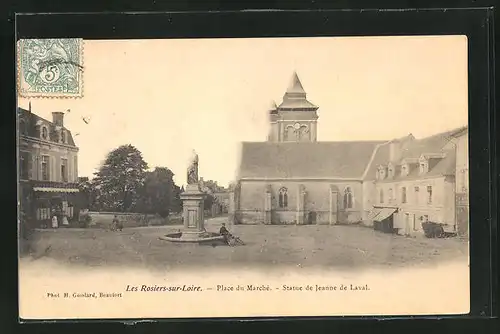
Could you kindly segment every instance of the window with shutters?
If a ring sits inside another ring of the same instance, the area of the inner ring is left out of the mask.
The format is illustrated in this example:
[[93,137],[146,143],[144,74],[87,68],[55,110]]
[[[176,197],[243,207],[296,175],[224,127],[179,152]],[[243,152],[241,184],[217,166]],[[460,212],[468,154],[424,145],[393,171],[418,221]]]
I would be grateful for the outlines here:
[[20,135],[27,135],[27,126],[26,121],[22,120],[20,120],[19,125],[19,131]]
[[432,199],[433,192],[432,187],[432,186],[427,186],[427,202],[428,204],[432,204],[433,197]]
[[67,182],[68,180],[68,163],[67,159],[63,158],[61,160],[61,167],[60,165],[61,171],[61,179],[63,182]]
[[20,179],[25,180],[26,180],[30,179],[30,175],[31,167],[30,169],[31,163],[31,155],[27,152],[20,152],[20,154],[19,159],[20,157],[19,166],[19,175]]
[[50,179],[50,169],[49,156],[47,156],[45,155],[41,157],[41,176],[43,181],[49,181]]
[[46,220],[50,219],[50,208],[45,207],[41,207],[37,209],[37,219],[40,220]]
[[73,169],[73,181],[77,181],[78,179],[78,169],[77,160],[77,156],[74,156]]

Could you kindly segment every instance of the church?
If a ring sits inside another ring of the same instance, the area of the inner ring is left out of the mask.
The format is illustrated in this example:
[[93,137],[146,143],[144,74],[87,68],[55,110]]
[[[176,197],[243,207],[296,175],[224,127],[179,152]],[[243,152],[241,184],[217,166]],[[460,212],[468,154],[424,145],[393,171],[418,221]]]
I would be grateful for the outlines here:
[[[457,155],[463,158],[459,161],[467,161],[467,136],[460,135],[467,132],[467,126],[453,129],[417,140],[411,133],[401,138],[379,141],[317,141],[318,106],[309,101],[298,76],[294,73],[291,83],[284,95],[281,105],[272,104],[269,109],[270,132],[266,142],[243,142],[238,173],[230,193],[230,221],[236,224],[346,224],[359,223],[376,227],[381,225],[385,231],[407,235],[425,232],[426,226],[437,226],[445,232],[455,233],[461,229],[457,224],[455,197],[455,181],[458,170],[468,170],[462,162],[458,168]],[[466,139],[460,141],[457,137]]]
[[280,105],[271,104],[269,112],[270,132],[266,142],[243,142],[237,181],[234,185],[233,201],[234,223],[239,224],[336,224],[362,221],[373,208],[370,198],[375,189],[374,184],[377,160],[383,161],[390,152],[384,149],[381,155],[377,153],[380,147],[388,144],[388,141],[339,141],[325,142],[317,141],[318,106],[309,101],[298,76],[295,72]]

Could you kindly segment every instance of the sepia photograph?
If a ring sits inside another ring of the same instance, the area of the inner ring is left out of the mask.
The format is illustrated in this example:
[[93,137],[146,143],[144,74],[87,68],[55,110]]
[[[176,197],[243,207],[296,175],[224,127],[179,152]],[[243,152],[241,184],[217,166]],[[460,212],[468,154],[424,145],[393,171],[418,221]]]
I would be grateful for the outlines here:
[[467,40],[465,36],[421,36],[95,40],[78,38],[20,39],[17,46],[19,310],[22,319],[168,318],[464,314],[469,313],[469,168]]

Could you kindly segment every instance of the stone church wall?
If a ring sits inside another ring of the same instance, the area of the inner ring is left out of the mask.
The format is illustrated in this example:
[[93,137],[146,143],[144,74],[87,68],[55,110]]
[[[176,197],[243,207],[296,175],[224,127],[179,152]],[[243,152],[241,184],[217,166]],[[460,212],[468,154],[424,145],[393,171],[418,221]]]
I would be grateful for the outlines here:
[[[336,223],[354,223],[362,220],[364,211],[363,186],[361,182],[304,181],[274,181],[270,182],[260,181],[242,181],[240,191],[240,200],[237,211],[238,223],[245,224],[263,224],[265,216],[264,210],[266,190],[269,184],[271,189],[272,217],[272,224],[295,224],[297,221],[297,213],[299,189],[300,184],[304,186],[306,193],[304,207],[304,223],[330,224],[330,191],[331,185],[335,186],[338,192],[337,207],[338,209]],[[353,208],[348,209],[344,209],[343,204],[344,191],[349,186],[353,195]],[[279,208],[279,192],[281,188],[287,188],[288,204],[288,208]]]

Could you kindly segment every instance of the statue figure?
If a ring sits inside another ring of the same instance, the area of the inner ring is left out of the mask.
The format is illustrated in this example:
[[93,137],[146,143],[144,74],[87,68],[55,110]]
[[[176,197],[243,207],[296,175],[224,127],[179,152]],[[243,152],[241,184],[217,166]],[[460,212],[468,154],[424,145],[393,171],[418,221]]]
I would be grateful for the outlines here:
[[191,163],[188,168],[187,173],[187,183],[190,184],[197,184],[198,182],[198,155],[193,151],[193,157]]

